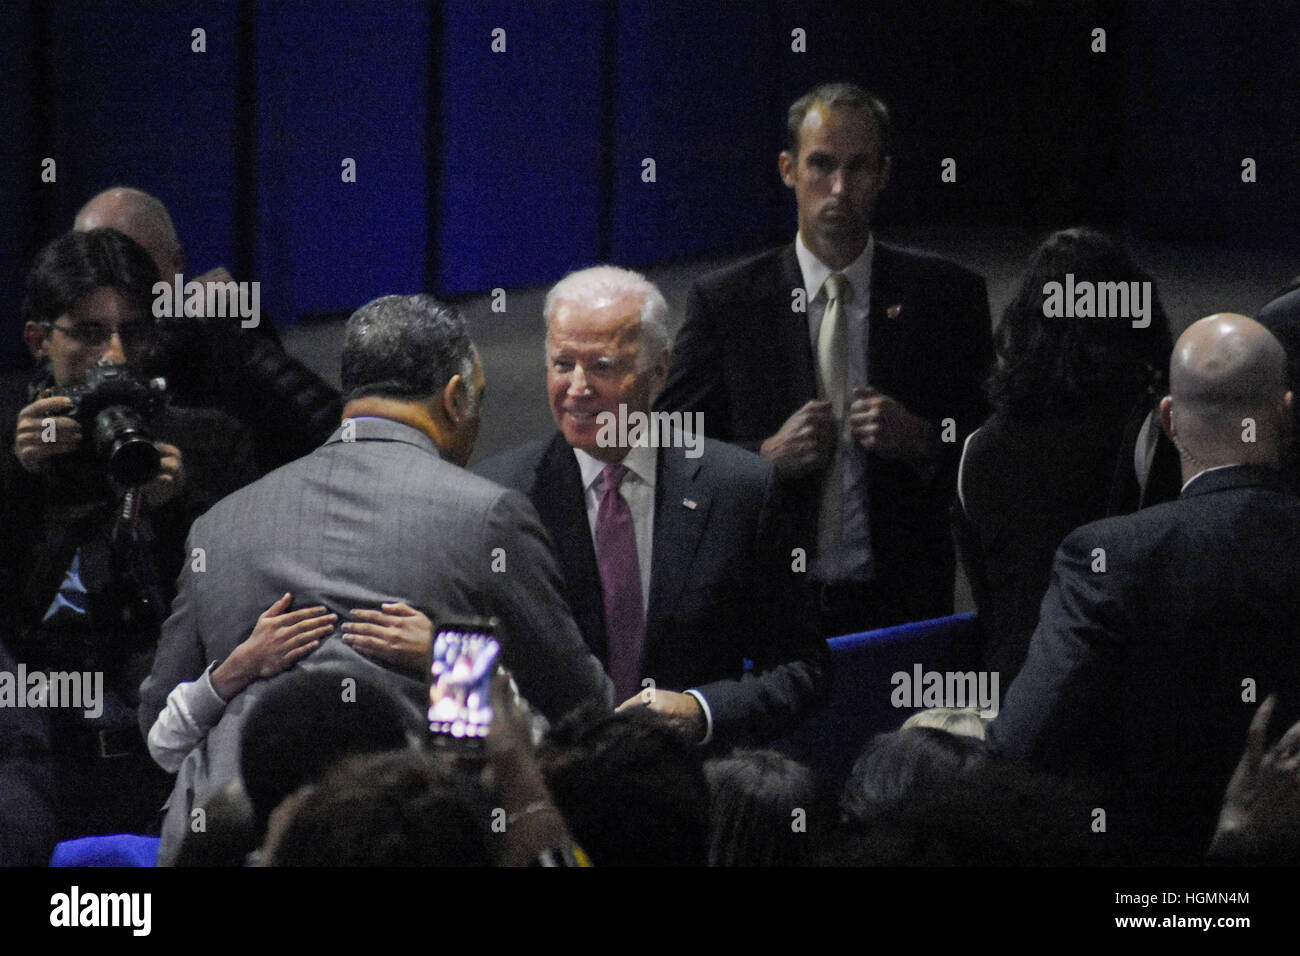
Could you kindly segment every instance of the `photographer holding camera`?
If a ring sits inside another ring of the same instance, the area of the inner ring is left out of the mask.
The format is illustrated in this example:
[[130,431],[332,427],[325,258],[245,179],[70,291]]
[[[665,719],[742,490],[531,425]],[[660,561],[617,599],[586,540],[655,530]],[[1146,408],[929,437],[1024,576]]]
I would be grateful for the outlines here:
[[32,700],[27,687],[18,688],[28,706],[44,707],[50,720],[58,769],[59,837],[148,829],[169,785],[149,760],[134,719],[139,683],[149,671],[161,623],[168,614],[177,575],[185,562],[202,558],[183,553],[189,524],[211,504],[255,477],[251,443],[241,426],[219,410],[170,407],[163,379],[151,379],[161,332],[151,310],[157,267],[139,244],[113,229],[66,233],[41,251],[28,278],[23,313],[25,342],[41,366],[21,409],[4,420],[13,423],[11,454],[1,456],[0,582],[5,585],[2,618],[11,649],[28,674],[80,674],[81,701]]

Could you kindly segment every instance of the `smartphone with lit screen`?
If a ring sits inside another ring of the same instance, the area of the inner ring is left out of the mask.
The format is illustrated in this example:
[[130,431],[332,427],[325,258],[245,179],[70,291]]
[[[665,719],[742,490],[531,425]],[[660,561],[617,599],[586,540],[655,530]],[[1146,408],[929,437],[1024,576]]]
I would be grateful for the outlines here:
[[490,730],[493,717],[490,694],[492,678],[496,672],[501,649],[496,638],[496,620],[489,618],[438,622],[432,639],[428,702],[429,731],[435,742],[446,744],[460,743],[470,750],[479,748]]

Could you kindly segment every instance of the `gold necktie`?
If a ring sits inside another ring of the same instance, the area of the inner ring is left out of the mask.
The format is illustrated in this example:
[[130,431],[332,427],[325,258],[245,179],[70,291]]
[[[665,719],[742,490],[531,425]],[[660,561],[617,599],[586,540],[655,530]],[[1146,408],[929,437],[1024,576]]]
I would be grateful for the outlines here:
[[841,273],[832,273],[826,280],[827,301],[818,336],[818,366],[823,396],[829,402],[836,425],[836,439],[833,453],[822,487],[818,527],[818,547],[820,556],[826,557],[839,545],[843,529],[844,468],[841,437],[846,426],[847,392],[847,338],[842,303],[853,289]]
[[841,306],[846,288],[852,290],[841,273],[832,273],[825,282],[827,301],[818,336],[818,365],[823,395],[832,405],[832,411],[838,421],[841,417],[845,406],[847,354],[845,329]]

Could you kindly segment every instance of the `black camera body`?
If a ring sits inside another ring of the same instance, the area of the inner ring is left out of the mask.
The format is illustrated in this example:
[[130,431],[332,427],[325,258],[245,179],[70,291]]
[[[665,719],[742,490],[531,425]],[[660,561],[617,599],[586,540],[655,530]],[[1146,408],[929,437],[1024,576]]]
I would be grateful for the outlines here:
[[82,382],[61,392],[73,402],[68,414],[82,427],[83,443],[106,468],[110,478],[123,486],[137,486],[152,480],[160,472],[161,460],[147,423],[164,406],[166,399],[166,381],[160,377],[141,382],[125,367],[113,364],[97,364],[90,369]]

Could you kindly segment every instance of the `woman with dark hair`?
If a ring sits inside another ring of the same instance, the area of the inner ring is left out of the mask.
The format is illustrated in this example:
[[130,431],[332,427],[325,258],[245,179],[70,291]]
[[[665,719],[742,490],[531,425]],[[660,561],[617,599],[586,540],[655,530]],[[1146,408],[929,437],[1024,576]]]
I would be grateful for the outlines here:
[[[1067,534],[1082,524],[1178,495],[1177,461],[1152,412],[1163,393],[1172,343],[1168,321],[1151,280],[1117,240],[1093,230],[1077,228],[1054,232],[1039,246],[994,336],[998,362],[987,386],[994,411],[986,424],[968,437],[959,472],[958,539],[979,615],[984,643],[984,667],[998,672],[1005,688],[1022,666],[1049,581],[1054,552]],[[1099,288],[1101,283],[1126,283],[1128,305],[1145,301],[1144,315],[1077,317],[1074,310],[1049,307],[1050,283],[1060,283],[1063,289]]]

